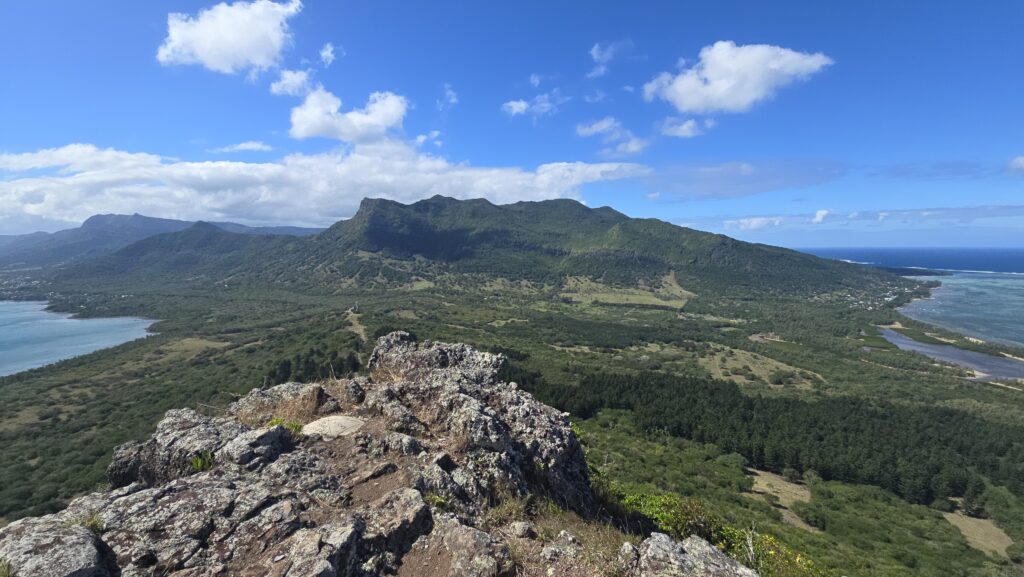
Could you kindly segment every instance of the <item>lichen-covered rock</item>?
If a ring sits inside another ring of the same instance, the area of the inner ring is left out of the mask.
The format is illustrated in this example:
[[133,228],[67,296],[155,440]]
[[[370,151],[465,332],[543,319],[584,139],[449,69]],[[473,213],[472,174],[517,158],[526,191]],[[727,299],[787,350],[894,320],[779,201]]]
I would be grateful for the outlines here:
[[3,537],[0,541],[0,558],[9,562],[17,575],[40,577],[116,577],[120,573],[110,549],[86,527],[67,524],[53,518],[19,520],[4,528]]
[[638,557],[629,574],[632,577],[757,577],[757,573],[729,558],[720,551],[699,537],[691,536],[679,543],[663,533],[654,533],[640,545]]

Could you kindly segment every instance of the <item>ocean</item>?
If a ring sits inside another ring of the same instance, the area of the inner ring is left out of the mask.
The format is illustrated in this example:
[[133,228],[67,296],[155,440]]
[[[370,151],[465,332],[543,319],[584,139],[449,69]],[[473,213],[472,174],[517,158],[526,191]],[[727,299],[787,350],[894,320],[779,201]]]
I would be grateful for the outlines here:
[[144,319],[127,318],[75,319],[68,315],[49,312],[44,309],[47,303],[0,301],[0,376],[8,375],[88,353],[146,336],[148,328],[154,321]]
[[941,287],[932,291],[932,298],[915,301],[902,308],[901,312],[914,319],[985,340],[1024,347],[1024,249],[911,249],[905,248],[883,249],[803,249],[803,251],[823,257],[891,267],[914,267],[948,271],[952,276],[926,277],[943,283]]

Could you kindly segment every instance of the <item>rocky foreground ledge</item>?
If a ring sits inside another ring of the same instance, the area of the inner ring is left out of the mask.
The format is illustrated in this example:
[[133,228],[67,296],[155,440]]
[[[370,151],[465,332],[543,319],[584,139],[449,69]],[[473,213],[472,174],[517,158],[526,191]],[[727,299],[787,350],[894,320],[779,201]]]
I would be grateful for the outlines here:
[[19,520],[0,530],[0,568],[18,577],[188,577],[225,576],[322,577],[370,575],[480,577],[524,575],[612,575],[638,577],[755,575],[695,536],[680,543],[655,533],[637,547],[625,542],[615,563],[594,566],[580,550],[586,546],[566,531],[543,542],[525,520],[494,528],[485,522],[489,510],[506,500],[541,494],[586,517],[594,504],[583,453],[566,417],[510,383],[496,381],[504,358],[459,345],[415,341],[400,331],[381,338],[369,362],[371,376],[320,384],[291,383],[249,393],[216,418],[185,409],[168,412],[149,441],[117,447],[107,474],[113,489],[80,497],[59,514]]

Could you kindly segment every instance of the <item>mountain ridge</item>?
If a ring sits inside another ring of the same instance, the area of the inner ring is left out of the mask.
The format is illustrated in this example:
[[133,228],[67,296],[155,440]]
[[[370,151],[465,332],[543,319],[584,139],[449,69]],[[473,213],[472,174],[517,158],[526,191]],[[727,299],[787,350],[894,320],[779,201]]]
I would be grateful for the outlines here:
[[738,294],[747,291],[795,296],[907,283],[894,275],[854,264],[831,261],[787,249],[743,242],[721,235],[681,227],[656,219],[634,219],[606,207],[594,209],[568,199],[496,205],[482,199],[462,200],[438,196],[407,205],[384,199],[364,199],[354,217],[336,223],[319,234],[306,237],[270,237],[273,241],[246,241],[221,235],[215,243],[208,229],[203,253],[186,259],[179,253],[198,242],[196,227],[155,236],[96,260],[70,268],[65,277],[96,277],[97,271],[192,276],[199,274],[208,279],[245,278],[255,283],[281,279],[329,286],[343,279],[359,279],[396,286],[421,278],[440,278],[451,274],[492,276],[547,284],[563,282],[567,277],[589,277],[606,284],[629,286],[655,283],[673,273],[681,285],[707,292]]

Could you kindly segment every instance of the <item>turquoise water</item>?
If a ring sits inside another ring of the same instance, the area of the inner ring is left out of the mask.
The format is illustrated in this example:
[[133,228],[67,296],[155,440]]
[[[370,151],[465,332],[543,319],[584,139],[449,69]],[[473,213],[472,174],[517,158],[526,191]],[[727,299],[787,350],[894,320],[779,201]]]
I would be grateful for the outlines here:
[[154,322],[146,319],[130,318],[75,319],[67,315],[44,311],[47,303],[0,301],[0,376],[12,374],[117,345],[146,336],[148,327]]
[[1024,347],[1024,274],[955,272],[952,276],[922,278],[922,280],[939,280],[943,286],[932,291],[933,298],[914,301],[901,309],[902,313],[914,319],[985,340]]
[[978,371],[993,379],[1024,379],[1024,362],[1009,358],[965,350],[949,345],[924,343],[913,340],[891,329],[881,327],[882,336],[901,349],[920,353],[937,360],[962,366]]

